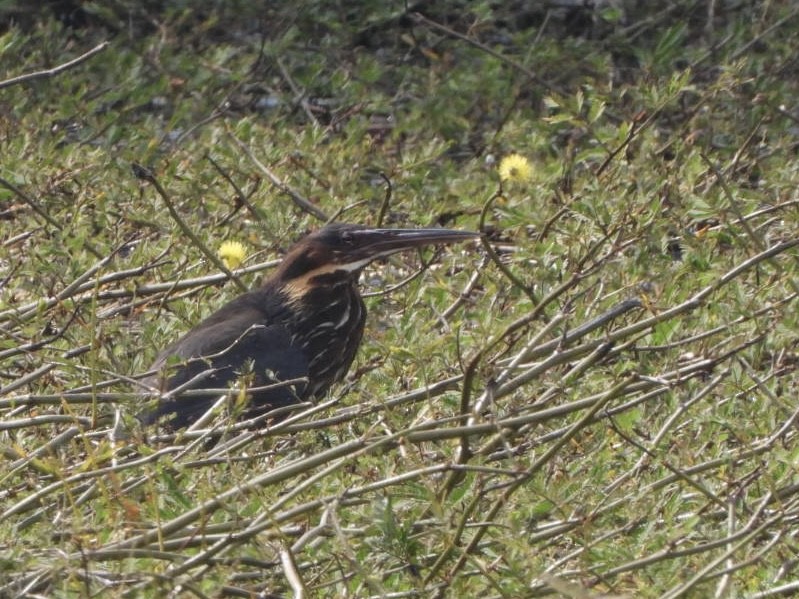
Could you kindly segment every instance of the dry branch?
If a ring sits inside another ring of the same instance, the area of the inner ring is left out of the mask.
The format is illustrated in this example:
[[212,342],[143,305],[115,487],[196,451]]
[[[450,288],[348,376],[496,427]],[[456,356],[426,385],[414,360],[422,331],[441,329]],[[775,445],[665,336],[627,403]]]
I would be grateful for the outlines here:
[[72,60],[53,68],[34,72],[22,75],[9,79],[0,82],[0,89],[44,78],[48,78],[56,76],[72,68],[81,64],[107,48],[110,42],[104,41],[90,50]]

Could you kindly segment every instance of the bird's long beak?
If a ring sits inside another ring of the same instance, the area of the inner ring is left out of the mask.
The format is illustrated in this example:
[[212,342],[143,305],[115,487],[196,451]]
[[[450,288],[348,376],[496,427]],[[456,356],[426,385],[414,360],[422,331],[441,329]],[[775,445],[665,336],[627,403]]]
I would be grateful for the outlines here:
[[480,237],[480,233],[439,228],[405,229],[371,229],[367,228],[352,232],[355,245],[367,252],[374,257],[385,256],[400,251],[428,245],[453,243],[465,241]]

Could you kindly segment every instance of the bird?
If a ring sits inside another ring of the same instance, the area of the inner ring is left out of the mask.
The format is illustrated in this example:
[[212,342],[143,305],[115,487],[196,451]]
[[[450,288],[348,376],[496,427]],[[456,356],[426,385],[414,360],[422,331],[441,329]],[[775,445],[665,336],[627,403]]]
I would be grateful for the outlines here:
[[333,385],[345,377],[355,357],[364,333],[366,309],[358,287],[359,275],[368,263],[395,253],[429,245],[463,242],[479,237],[479,233],[441,228],[372,228],[360,225],[336,223],[328,225],[304,237],[292,246],[272,275],[260,287],[241,294],[223,306],[162,351],[150,369],[153,373],[142,383],[159,391],[158,403],[138,415],[144,425],[159,424],[170,430],[186,428],[197,422],[234,385],[247,394],[243,398],[235,392],[228,394],[239,398],[237,420],[247,420],[281,407],[322,398]]

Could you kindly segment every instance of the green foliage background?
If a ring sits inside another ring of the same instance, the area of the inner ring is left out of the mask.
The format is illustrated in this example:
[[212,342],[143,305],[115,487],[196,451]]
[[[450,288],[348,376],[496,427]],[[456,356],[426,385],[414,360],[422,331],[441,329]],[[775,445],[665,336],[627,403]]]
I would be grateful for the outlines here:
[[[0,597],[145,596],[566,597],[770,597],[795,592],[797,541],[797,190],[799,134],[799,10],[793,2],[561,2],[301,2],[52,2],[44,12],[1,1],[0,78],[6,80],[62,65],[108,39],[109,46],[73,69],[0,87],[0,448]],[[142,429],[134,417],[146,399],[133,383],[165,345],[239,292],[206,256],[227,239],[243,241],[250,255],[237,276],[246,286],[258,285],[292,242],[327,219],[399,226],[441,226],[484,230],[486,243],[424,252],[425,269],[414,254],[369,267],[362,280],[371,316],[356,366],[330,399],[263,431],[240,430],[220,417],[223,441]],[[529,181],[500,183],[496,165],[509,153],[523,154],[534,167]],[[188,238],[160,195],[132,172],[134,163],[151,170],[198,244]],[[313,204],[315,215],[297,205],[296,196]],[[600,327],[580,328],[605,314]]]

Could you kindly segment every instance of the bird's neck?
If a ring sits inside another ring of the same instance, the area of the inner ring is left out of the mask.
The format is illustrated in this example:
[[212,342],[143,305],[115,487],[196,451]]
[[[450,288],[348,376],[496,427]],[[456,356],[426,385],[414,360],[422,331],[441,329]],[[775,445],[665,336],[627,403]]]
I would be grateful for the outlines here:
[[302,294],[297,293],[297,288],[284,288],[281,292],[287,301],[283,302],[284,310],[280,319],[292,337],[292,345],[309,357],[309,377],[312,383],[308,391],[313,396],[324,394],[331,384],[344,376],[353,360],[362,337],[366,315],[366,309],[354,279],[330,284],[315,284],[305,288]]
[[290,304],[301,306],[315,298],[326,295],[333,297],[339,296],[343,293],[350,293],[353,289],[357,294],[357,286],[358,274],[345,273],[332,266],[327,269],[317,269],[301,276],[293,278],[287,281],[282,281],[278,283],[281,292]]

